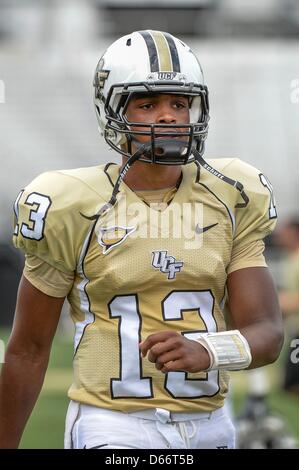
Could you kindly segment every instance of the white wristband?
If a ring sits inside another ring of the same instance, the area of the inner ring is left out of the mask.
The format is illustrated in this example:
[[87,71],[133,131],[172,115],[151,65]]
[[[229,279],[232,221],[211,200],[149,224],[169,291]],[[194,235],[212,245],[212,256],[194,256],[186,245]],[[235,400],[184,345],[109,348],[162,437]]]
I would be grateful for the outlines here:
[[207,371],[218,369],[221,370],[239,370],[247,368],[251,364],[252,359],[249,345],[245,337],[241,334],[239,330],[231,330],[227,331],[214,333],[203,333],[195,340],[198,342],[207,350],[210,358],[210,366]]

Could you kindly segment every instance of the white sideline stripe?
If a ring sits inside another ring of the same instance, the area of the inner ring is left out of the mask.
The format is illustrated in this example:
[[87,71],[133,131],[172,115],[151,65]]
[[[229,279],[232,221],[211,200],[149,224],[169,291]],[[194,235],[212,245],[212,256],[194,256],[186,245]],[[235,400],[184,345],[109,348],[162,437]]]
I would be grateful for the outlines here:
[[228,208],[228,210],[230,214],[232,222],[232,226],[233,236],[235,235],[236,227],[236,222],[235,217],[232,211]]
[[74,345],[74,350],[75,352],[81,339],[86,325],[91,324],[94,320],[94,314],[89,311],[89,301],[85,291],[85,287],[90,280],[84,275],[83,268],[83,260],[86,253],[88,243],[92,228],[88,233],[83,245],[77,267],[77,271],[80,276],[82,280],[78,285],[77,289],[78,289],[80,300],[80,308],[84,316],[84,320],[80,322],[76,322],[75,328]]
[[220,308],[223,312],[225,306],[226,298],[226,296],[225,293],[220,303]]

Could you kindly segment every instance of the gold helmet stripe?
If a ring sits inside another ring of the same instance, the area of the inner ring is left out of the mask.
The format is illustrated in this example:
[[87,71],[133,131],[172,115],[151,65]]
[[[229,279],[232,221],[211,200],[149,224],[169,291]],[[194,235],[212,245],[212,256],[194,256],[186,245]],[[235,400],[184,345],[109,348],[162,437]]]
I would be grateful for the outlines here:
[[156,47],[158,56],[159,64],[159,71],[163,72],[163,71],[167,72],[168,71],[173,71],[173,68],[172,59],[168,43],[163,33],[162,33],[158,31],[150,31],[150,33],[154,40]]
[[174,39],[172,35],[168,33],[163,33],[164,36],[166,40],[167,41],[171,56],[173,68],[174,73],[175,72],[179,72],[181,71],[180,64],[179,56],[178,52]]
[[174,39],[170,34],[158,31],[150,30],[144,31],[139,31],[139,34],[141,34],[146,44],[148,52],[151,72],[180,72],[180,64],[179,57],[176,45]]

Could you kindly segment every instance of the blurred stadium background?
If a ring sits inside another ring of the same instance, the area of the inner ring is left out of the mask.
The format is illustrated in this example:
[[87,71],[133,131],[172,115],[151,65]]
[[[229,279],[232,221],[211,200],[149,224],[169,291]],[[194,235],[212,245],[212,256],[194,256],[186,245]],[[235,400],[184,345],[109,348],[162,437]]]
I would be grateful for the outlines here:
[[[51,169],[80,167],[118,160],[102,141],[98,133],[92,100],[92,78],[96,63],[108,44],[119,36],[137,29],[157,29],[166,30],[180,37],[191,45],[201,61],[210,92],[211,110],[210,132],[207,144],[206,157],[227,157],[236,156],[260,168],[270,179],[274,187],[280,219],[298,214],[299,186],[299,138],[299,4],[297,0],[48,0],[0,0],[0,149],[1,161],[0,184],[0,286],[1,291],[0,314],[0,338],[6,342],[13,316],[17,286],[23,263],[22,255],[14,250],[10,241],[13,227],[12,206],[17,193],[39,173]],[[62,448],[64,416],[67,405],[66,391],[72,379],[72,327],[67,318],[66,307],[54,345],[49,369],[41,397],[30,421],[22,442],[23,448]],[[299,439],[299,399],[281,390],[282,370],[281,361],[264,369],[269,390],[268,405],[284,419],[290,431],[280,430],[281,435],[291,434]],[[232,374],[232,405],[236,415],[242,408],[250,386],[247,372]],[[284,260],[282,253],[268,239],[267,258],[278,287],[283,287],[282,268]],[[287,340],[283,354],[290,353]]]

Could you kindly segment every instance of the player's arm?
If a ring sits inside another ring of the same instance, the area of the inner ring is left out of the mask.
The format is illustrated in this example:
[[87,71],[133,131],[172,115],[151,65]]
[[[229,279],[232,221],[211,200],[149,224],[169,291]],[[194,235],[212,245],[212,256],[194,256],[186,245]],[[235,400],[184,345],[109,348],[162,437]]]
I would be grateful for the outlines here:
[[271,275],[267,267],[251,267],[234,271],[228,276],[227,287],[228,285],[229,307],[232,326],[239,331],[246,339],[250,348],[252,359],[249,368],[259,367],[275,361],[280,353],[283,341],[283,330],[282,317],[279,306],[278,298]]
[[2,367],[0,378],[0,448],[16,448],[19,444],[25,426],[40,392],[43,382],[48,363],[52,342],[58,323],[64,299],[46,295],[32,285],[26,278],[22,277],[19,288],[13,330],[6,349],[5,362]]

